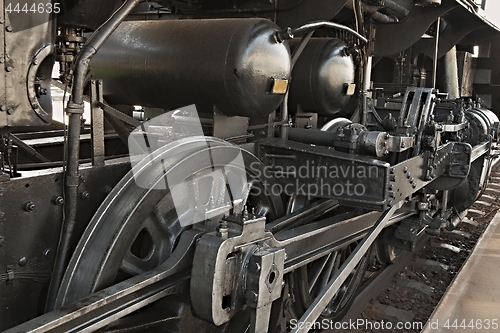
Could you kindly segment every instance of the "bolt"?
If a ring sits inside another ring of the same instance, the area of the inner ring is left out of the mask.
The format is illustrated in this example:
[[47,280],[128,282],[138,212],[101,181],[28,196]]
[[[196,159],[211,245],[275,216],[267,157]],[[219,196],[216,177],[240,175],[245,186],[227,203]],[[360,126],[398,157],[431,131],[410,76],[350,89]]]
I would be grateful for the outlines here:
[[402,142],[401,144],[401,148],[405,148],[405,142]]
[[245,296],[246,300],[251,303],[256,303],[258,300],[258,296],[257,292],[256,292],[252,290],[248,290],[247,292],[246,290]]
[[462,167],[461,165],[461,169],[463,172],[467,172],[468,170],[468,166],[464,165]]
[[11,72],[13,69],[13,67],[11,66],[6,66],[6,70],[7,72]]
[[408,180],[409,179],[411,178],[411,174],[409,171],[406,176]]
[[60,205],[64,204],[64,198],[61,196],[57,196],[53,198],[53,203],[56,205]]
[[35,208],[35,204],[32,202],[27,202],[26,204],[25,202],[24,209],[29,212],[30,212],[34,210]]
[[388,150],[384,150],[383,154],[386,155],[390,154],[389,153],[389,151]]
[[392,184],[388,186],[388,190],[391,191],[393,190],[393,185]]
[[37,104],[33,104],[33,109],[38,109],[39,107],[39,105]]
[[19,266],[25,266],[28,262],[28,261],[27,257],[24,256],[20,258],[18,262]]
[[0,236],[0,247],[2,247],[5,241],[5,238],[2,236]]
[[0,211],[0,220],[3,220],[5,216],[5,213]]
[[408,172],[408,168],[406,166],[403,168],[403,172],[406,173]]
[[5,28],[7,32],[12,32],[13,30],[12,26],[6,26],[6,28]]
[[7,111],[7,112],[9,115],[13,113],[13,109],[12,108],[8,108]]
[[260,272],[261,268],[260,264],[257,262],[255,262],[254,268],[255,272]]
[[37,65],[38,63],[38,59],[34,58],[33,60],[33,64]]
[[49,257],[50,253],[51,255],[51,250],[50,249],[46,249],[43,254],[44,254],[45,257]]
[[0,188],[0,197],[3,196],[4,189],[2,188]]
[[395,172],[395,168],[390,168],[390,174],[394,174]]
[[393,202],[391,199],[387,204],[388,207],[392,207],[393,203]]
[[6,111],[6,106],[4,105],[0,105],[0,110],[2,111]]
[[86,200],[90,198],[90,193],[87,191],[83,191],[81,194],[81,199]]

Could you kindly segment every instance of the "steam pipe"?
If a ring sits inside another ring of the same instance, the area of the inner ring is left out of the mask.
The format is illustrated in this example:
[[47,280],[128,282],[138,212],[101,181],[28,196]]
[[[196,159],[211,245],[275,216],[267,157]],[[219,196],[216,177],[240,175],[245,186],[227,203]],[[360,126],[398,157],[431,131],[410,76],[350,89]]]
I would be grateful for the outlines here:
[[76,223],[79,177],[78,171],[79,165],[80,137],[81,121],[84,105],[83,91],[85,86],[87,73],[89,69],[91,59],[108,38],[119,25],[138,3],[145,0],[126,0],[120,8],[102,25],[93,34],[86,43],[75,60],[74,79],[71,98],[67,106],[66,111],[69,116],[68,135],[68,150],[67,157],[68,161],[65,176],[65,216],[62,229],[56,258],[49,290],[46,306],[47,311],[53,310],[58,289],[71,254],[71,238]]

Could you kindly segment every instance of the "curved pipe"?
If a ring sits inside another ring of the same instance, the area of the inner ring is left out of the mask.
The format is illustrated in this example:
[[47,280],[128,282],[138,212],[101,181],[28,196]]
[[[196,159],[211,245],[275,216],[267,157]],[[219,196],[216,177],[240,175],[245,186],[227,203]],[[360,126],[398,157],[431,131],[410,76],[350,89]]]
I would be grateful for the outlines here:
[[89,69],[89,65],[92,58],[112,33],[138,3],[145,0],[126,0],[120,8],[103,24],[94,33],[89,39],[80,52],[75,60],[74,79],[71,98],[67,106],[66,111],[69,115],[68,134],[68,141],[67,166],[65,174],[65,216],[62,229],[46,305],[46,310],[53,310],[56,296],[58,288],[71,254],[71,246],[72,236],[76,221],[79,178],[78,170],[79,166],[80,136],[81,120],[84,104],[83,93],[87,78],[87,73]]
[[314,22],[308,23],[294,29],[290,28],[278,32],[276,37],[279,42],[283,42],[285,40],[292,39],[296,33],[307,32],[312,30],[316,30],[319,28],[326,27],[330,28],[337,29],[348,32],[356,37],[365,45],[368,41],[366,38],[354,30],[344,25],[339,24],[327,21],[318,21]]

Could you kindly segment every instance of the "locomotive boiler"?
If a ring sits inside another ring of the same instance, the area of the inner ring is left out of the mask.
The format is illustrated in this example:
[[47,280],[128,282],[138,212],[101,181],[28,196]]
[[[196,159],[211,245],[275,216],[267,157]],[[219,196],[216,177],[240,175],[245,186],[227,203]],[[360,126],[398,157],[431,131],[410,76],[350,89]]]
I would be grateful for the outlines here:
[[20,1],[1,0],[4,10],[0,15],[2,46],[0,61],[3,65],[0,97],[0,329],[10,332],[144,331],[151,332],[307,332],[306,326],[290,324],[341,319],[352,303],[372,258],[384,264],[393,262],[402,251],[412,251],[421,232],[437,236],[443,228],[454,229],[488,184],[498,153],[500,103],[498,99],[498,28],[489,16],[492,0],[284,0],[280,1],[136,0],[74,0]]

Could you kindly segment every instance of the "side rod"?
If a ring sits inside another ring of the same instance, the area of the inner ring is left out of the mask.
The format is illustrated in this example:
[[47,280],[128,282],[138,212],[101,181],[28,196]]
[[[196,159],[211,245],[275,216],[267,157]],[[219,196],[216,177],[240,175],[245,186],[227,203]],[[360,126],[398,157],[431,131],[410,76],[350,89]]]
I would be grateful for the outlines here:
[[291,333],[307,333],[306,325],[301,325],[305,323],[312,323],[316,321],[335,294],[340,288],[351,272],[360,261],[371,246],[384,227],[388,225],[393,214],[402,206],[402,201],[399,204],[394,206],[383,214],[367,235],[363,239],[354,251],[344,263],[328,284],[324,287],[312,304],[300,319],[296,328],[291,331]]

